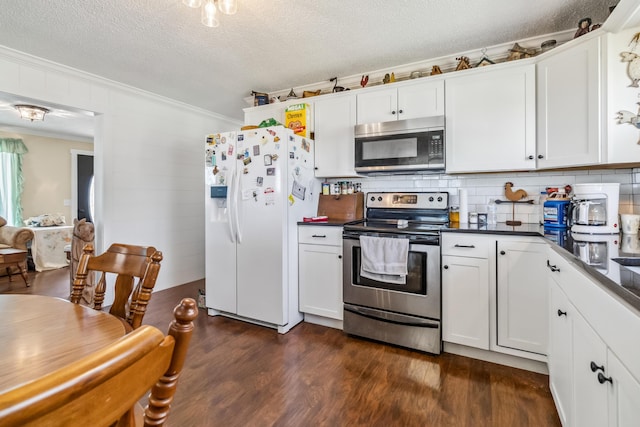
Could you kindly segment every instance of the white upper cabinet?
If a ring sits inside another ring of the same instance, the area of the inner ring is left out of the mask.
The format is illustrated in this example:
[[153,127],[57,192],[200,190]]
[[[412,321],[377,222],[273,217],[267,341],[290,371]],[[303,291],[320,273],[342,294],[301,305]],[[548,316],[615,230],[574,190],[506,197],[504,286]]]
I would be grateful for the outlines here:
[[598,164],[601,160],[601,75],[600,36],[580,41],[572,41],[570,46],[559,47],[557,52],[550,52],[548,57],[540,60],[537,65],[537,90],[538,144],[537,148],[538,158],[538,168],[567,167]]
[[437,81],[408,83],[397,87],[388,87],[366,91],[357,95],[357,124],[374,123],[444,115],[444,83],[441,79]]
[[324,178],[337,177],[352,177],[357,176],[354,170],[354,157],[355,153],[354,140],[354,127],[356,123],[356,95],[344,95],[335,96],[319,99],[315,102],[314,109],[316,127],[315,128],[315,176]]
[[491,67],[452,77],[446,79],[446,169],[448,173],[511,170],[529,170],[535,168],[535,64],[527,65],[514,64],[497,69]]

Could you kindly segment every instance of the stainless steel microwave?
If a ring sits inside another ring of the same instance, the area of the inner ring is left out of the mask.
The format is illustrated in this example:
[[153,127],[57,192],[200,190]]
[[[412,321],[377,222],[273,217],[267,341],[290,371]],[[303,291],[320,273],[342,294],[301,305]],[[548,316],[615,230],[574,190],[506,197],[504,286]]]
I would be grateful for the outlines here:
[[405,173],[415,171],[428,171],[435,172],[444,171],[445,165],[444,116],[421,118],[359,125],[355,125],[355,171],[359,173]]

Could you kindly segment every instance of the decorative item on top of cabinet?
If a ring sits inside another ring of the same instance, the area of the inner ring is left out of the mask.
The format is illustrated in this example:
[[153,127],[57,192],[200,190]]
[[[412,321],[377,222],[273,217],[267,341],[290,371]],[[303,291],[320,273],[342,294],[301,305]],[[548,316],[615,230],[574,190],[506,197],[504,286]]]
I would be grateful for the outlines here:
[[510,49],[510,53],[507,58],[507,61],[509,61],[528,58],[532,57],[536,55],[536,49],[530,48],[525,48],[521,47],[518,43],[515,43],[513,47]]
[[462,56],[455,59],[459,61],[454,71],[458,71],[471,68],[470,64],[469,63],[469,58],[465,56]]
[[495,64],[495,62],[488,58],[486,54],[486,48],[483,48],[481,52],[482,52],[483,56],[482,57],[476,65],[476,68]]
[[330,82],[333,81],[335,82],[332,91],[333,93],[345,91],[343,90],[349,90],[349,88],[346,88],[342,86],[337,86],[338,81],[338,77],[334,77],[329,79]]
[[432,68],[431,75],[438,75],[443,73],[441,69],[438,65],[434,65]]
[[363,75],[360,82],[361,87],[365,88],[369,80],[369,76],[367,75]]
[[592,21],[591,18],[584,18],[579,21],[578,25],[578,29],[573,37],[576,38],[588,33],[590,30],[591,25]]

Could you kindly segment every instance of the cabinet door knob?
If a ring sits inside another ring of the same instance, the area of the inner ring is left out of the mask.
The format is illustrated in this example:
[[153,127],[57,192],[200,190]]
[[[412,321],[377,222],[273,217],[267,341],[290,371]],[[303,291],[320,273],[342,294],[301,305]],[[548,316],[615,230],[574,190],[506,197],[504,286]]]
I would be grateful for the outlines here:
[[566,311],[562,311],[559,309],[558,308],[557,313],[558,317],[565,316],[567,315],[567,312]]
[[545,157],[541,154],[540,154],[536,157],[539,159],[543,159]]
[[318,169],[317,165],[315,168],[314,166],[314,170],[318,170]]
[[613,382],[611,377],[607,377],[600,372],[599,372],[597,376],[598,380],[600,384],[605,384],[603,383],[608,382],[612,384]]
[[500,251],[501,256],[502,255],[505,255],[507,253],[504,251]]
[[390,113],[393,115],[397,114],[396,113],[396,111],[394,110]]
[[404,113],[403,112],[403,110],[401,109],[397,112],[400,114]]
[[591,361],[590,364],[590,368],[592,372],[597,372],[595,371],[601,370],[603,373],[604,371],[604,366],[599,366],[593,361]]
[[444,269],[448,269],[450,267],[448,265],[444,265],[443,267]]
[[341,259],[342,259],[342,255],[338,255],[338,258]]
[[534,156],[533,155],[529,155],[528,158],[529,160],[533,160],[534,158]]

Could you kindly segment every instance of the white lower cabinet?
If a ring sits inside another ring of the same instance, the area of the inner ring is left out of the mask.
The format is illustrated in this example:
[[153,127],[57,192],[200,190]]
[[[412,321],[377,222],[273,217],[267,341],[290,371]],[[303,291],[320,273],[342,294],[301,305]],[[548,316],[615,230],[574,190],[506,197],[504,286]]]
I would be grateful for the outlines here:
[[488,234],[460,233],[451,232],[442,234],[442,319],[443,341],[542,362],[546,361],[548,335],[547,330],[547,319],[548,287],[546,281],[546,243],[539,238],[522,236],[500,236]]
[[[633,372],[638,372],[640,362],[633,350],[640,325],[640,318],[612,297],[560,255],[549,249],[549,348],[548,360],[551,391],[563,426],[582,427],[628,427],[640,425],[640,382]],[[619,346],[617,337],[622,334],[627,335],[627,344]]]
[[575,316],[575,310],[564,293],[554,284],[553,279],[549,278],[549,328],[548,357],[548,366],[550,381],[550,389],[555,402],[559,417],[563,426],[569,426],[568,421],[573,411],[573,369],[572,320]]
[[299,238],[299,308],[301,312],[336,320],[343,320],[342,276],[343,272],[342,259],[342,227],[334,226],[300,226],[298,230]]
[[489,290],[488,259],[442,255],[443,270],[442,279],[442,325],[444,341],[485,349],[489,350]]
[[548,318],[547,314],[548,294],[546,271],[545,265],[548,245],[537,238],[498,238],[497,254],[497,346],[505,347],[545,355],[547,354],[548,331]]

